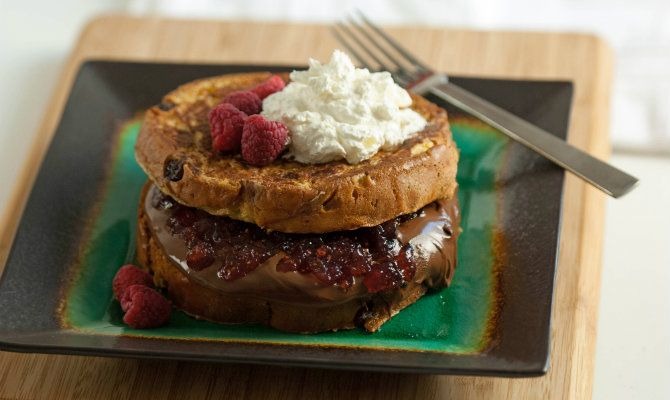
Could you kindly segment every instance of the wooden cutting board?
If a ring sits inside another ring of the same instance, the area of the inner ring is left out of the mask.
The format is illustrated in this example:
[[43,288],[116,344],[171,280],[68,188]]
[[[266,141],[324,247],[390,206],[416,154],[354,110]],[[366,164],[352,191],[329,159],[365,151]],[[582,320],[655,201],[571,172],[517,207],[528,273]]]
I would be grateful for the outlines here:
[[[545,377],[519,379],[349,372],[311,369],[51,355],[0,353],[0,398],[226,398],[420,398],[520,399],[525,398],[590,398],[592,391],[596,327],[599,293],[605,196],[569,175],[566,182],[556,293],[552,327],[551,367]],[[61,112],[78,67],[85,59],[98,59],[222,63],[267,63],[304,64],[309,56],[326,59],[337,45],[326,26],[232,21],[190,21],[120,16],[105,16],[91,21],[82,32],[65,68],[15,190],[0,222],[0,265],[4,265],[20,213]],[[596,37],[584,34],[505,32],[404,27],[388,29],[402,43],[435,68],[455,75],[527,79],[572,80],[576,85],[569,135],[570,143],[603,158],[609,154],[608,121],[612,61],[612,51]]]

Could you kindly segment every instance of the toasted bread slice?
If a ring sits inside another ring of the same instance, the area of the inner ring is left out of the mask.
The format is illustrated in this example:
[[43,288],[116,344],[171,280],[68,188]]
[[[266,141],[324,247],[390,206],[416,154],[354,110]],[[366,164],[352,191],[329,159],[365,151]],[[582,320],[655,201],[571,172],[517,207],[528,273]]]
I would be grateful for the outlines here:
[[307,333],[345,329],[351,329],[358,326],[370,332],[378,330],[380,326],[401,310],[418,300],[427,290],[426,284],[413,281],[395,290],[353,298],[349,301],[333,305],[301,304],[272,301],[231,293],[224,293],[189,279],[166,254],[154,232],[149,218],[143,205],[151,184],[147,183],[142,191],[138,215],[137,256],[139,264],[152,272],[154,281],[157,287],[165,289],[168,296],[177,308],[197,318],[224,323],[258,323],[270,326],[283,331]]
[[183,85],[165,96],[160,105],[148,109],[136,146],[136,158],[149,177],[161,190],[181,203],[207,212],[253,223],[263,228],[285,232],[316,233],[344,230],[376,225],[400,215],[415,211],[438,198],[449,198],[455,193],[458,153],[450,133],[446,111],[419,96],[413,96],[413,108],[427,119],[428,126],[393,152],[381,151],[370,159],[355,165],[343,161],[314,165],[306,165],[282,159],[263,167],[254,167],[247,164],[237,155],[214,154],[211,147],[208,113],[228,92],[252,87],[268,78],[270,73],[247,73],[226,75],[196,81]]

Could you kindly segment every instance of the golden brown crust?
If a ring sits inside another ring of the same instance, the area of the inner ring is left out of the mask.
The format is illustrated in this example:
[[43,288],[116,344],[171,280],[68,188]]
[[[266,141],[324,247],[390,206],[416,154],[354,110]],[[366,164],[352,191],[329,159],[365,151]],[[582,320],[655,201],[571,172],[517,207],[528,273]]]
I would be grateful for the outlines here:
[[[212,153],[207,114],[230,91],[251,87],[267,78],[269,73],[246,73],[220,76],[196,81],[182,86],[165,96],[161,106],[154,106],[146,112],[144,123],[136,145],[136,158],[148,175],[161,190],[185,205],[202,209],[216,215],[223,215],[249,222],[268,229],[286,232],[316,233],[351,229],[376,225],[400,215],[415,211],[436,199],[452,197],[456,187],[455,177],[458,154],[449,129],[446,111],[418,96],[413,96],[413,107],[429,121],[428,127],[393,152],[381,151],[369,160],[355,165],[339,162],[316,165],[306,165],[281,159],[265,167],[252,167],[243,162],[238,155],[216,155]],[[183,161],[183,177],[175,182],[164,178],[164,166],[167,160]]]
[[283,331],[307,333],[355,328],[357,320],[367,331],[374,332],[386,321],[401,310],[419,299],[427,291],[423,285],[411,282],[404,288],[381,294],[372,295],[367,298],[359,298],[346,303],[323,307],[305,306],[275,302],[226,294],[190,281],[168,258],[152,233],[150,222],[144,211],[144,198],[150,184],[146,184],[141,195],[138,219],[137,256],[140,265],[152,271],[156,285],[164,289],[176,307],[193,316],[212,321],[224,323],[261,323]]

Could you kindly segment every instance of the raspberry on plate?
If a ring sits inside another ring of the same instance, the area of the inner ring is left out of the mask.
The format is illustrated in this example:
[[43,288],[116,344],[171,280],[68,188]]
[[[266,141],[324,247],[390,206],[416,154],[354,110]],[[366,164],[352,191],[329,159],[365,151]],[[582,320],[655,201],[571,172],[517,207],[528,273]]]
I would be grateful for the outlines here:
[[285,83],[283,79],[277,75],[272,75],[269,79],[253,88],[252,91],[256,93],[261,100],[274,93],[280,91],[285,87]]
[[209,119],[210,131],[212,139],[212,148],[216,151],[235,151],[239,150],[244,122],[247,117],[246,114],[230,103],[222,103],[212,109],[209,114]]
[[248,163],[252,165],[259,166],[267,165],[276,159],[284,149],[287,143],[288,135],[288,128],[280,122],[268,120],[259,114],[248,117],[244,125],[241,143],[241,151],[243,159]]
[[252,91],[248,90],[243,90],[241,91],[234,91],[225,96],[222,102],[231,104],[241,111],[248,115],[260,114],[262,107],[262,101],[258,95]]
[[161,326],[168,322],[171,316],[172,306],[170,302],[158,292],[151,288],[141,285],[132,285],[125,291],[121,301],[122,308],[125,312],[123,319],[124,323],[135,329],[152,328]]
[[133,285],[141,285],[149,287],[153,287],[153,279],[149,273],[131,264],[128,264],[121,267],[117,272],[113,280],[112,284],[114,296],[119,301],[123,296],[123,294],[127,288]]

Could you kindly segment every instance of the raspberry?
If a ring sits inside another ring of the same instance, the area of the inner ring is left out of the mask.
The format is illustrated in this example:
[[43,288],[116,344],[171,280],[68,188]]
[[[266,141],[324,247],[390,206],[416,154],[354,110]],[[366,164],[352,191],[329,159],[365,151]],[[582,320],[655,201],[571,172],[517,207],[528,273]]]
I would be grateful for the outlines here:
[[285,83],[283,79],[277,75],[272,75],[269,79],[250,90],[256,93],[261,100],[274,93],[280,91],[285,87]]
[[259,166],[267,165],[276,159],[283,150],[287,142],[288,134],[288,130],[286,126],[280,122],[267,120],[262,115],[254,115],[247,118],[244,126],[241,143],[241,151],[243,159],[249,164]]
[[161,326],[169,321],[172,309],[171,303],[154,289],[141,285],[132,285],[125,291],[121,301],[122,308],[125,312],[123,319],[124,323],[135,329],[152,328]]
[[212,146],[215,151],[235,151],[239,150],[243,127],[247,115],[238,109],[234,105],[227,103],[222,103],[212,109],[209,114],[210,129],[212,140]]
[[227,103],[231,104],[241,111],[248,115],[252,115],[260,113],[262,108],[262,101],[257,94],[248,90],[243,91],[235,91],[231,93],[224,97],[223,103]]
[[116,274],[113,280],[112,284],[114,296],[119,301],[123,296],[124,291],[129,287],[133,285],[141,285],[149,287],[153,287],[153,279],[149,273],[131,264],[128,264],[121,267]]

